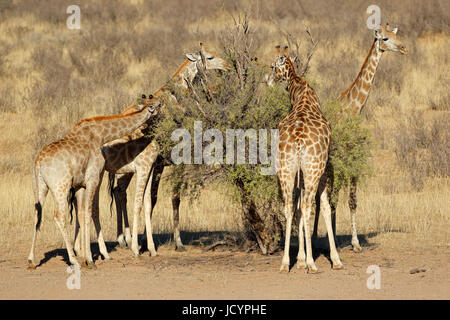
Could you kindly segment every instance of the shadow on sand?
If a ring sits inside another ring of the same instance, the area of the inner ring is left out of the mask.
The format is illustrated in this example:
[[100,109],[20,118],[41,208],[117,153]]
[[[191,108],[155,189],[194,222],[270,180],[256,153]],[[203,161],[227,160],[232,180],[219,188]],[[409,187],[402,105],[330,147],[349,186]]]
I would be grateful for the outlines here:
[[[181,236],[183,243],[190,246],[205,247],[222,240],[231,238],[236,239],[241,238],[240,233],[236,232],[216,231],[212,232],[181,232]],[[330,262],[328,238],[326,236],[319,237],[313,241],[313,257],[315,261],[320,255],[324,255]],[[50,260],[57,257],[61,257],[66,264],[70,265],[66,248],[62,249],[57,249],[46,252],[43,259],[39,263],[38,267],[43,265]],[[163,234],[154,234],[153,237],[156,249],[160,246],[165,245],[175,245],[172,234],[165,233]],[[363,250],[373,249],[379,246],[367,240],[378,235],[380,233],[369,233],[367,234],[358,234],[360,244]],[[351,249],[351,235],[337,235],[338,246],[338,250],[344,250]],[[298,237],[292,237],[290,252],[291,268],[295,265],[298,251]],[[105,258],[100,253],[98,243],[91,243],[91,250],[94,261]],[[139,235],[140,253],[148,251],[144,235]],[[108,252],[115,251],[119,244],[116,242],[106,242]],[[275,254],[280,254],[280,250]]]

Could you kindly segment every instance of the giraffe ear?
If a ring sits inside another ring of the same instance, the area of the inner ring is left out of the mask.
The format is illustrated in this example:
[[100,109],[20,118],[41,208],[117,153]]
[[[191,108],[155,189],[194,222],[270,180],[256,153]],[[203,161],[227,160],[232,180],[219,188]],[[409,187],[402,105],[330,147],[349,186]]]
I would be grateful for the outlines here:
[[186,56],[190,61],[194,62],[198,60],[198,57],[193,54],[188,54],[190,53],[186,54]]
[[279,45],[278,44],[275,48],[276,53],[279,54],[280,54],[281,46]]
[[397,34],[398,28],[393,28],[392,31],[394,34]]
[[289,53],[289,49],[287,45],[286,47],[285,45],[283,55],[287,57]]
[[382,37],[382,30],[380,29],[375,29],[374,31],[374,35],[376,39],[381,39]]

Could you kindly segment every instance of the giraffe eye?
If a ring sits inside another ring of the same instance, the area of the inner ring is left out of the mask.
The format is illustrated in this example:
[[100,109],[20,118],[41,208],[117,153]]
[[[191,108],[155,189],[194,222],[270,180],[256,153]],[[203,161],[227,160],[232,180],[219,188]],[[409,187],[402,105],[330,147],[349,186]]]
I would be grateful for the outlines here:
[[386,41],[390,40],[388,39],[390,38],[384,38],[381,40]]

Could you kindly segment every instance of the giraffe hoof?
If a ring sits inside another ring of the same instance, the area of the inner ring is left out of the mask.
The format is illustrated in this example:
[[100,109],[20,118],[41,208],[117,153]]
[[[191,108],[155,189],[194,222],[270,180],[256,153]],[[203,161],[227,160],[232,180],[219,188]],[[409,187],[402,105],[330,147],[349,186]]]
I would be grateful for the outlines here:
[[157,252],[156,251],[154,252],[150,252],[149,256],[151,257],[155,257],[158,256]]
[[28,265],[27,270],[35,270],[37,266],[34,264],[32,260],[28,260]]
[[307,269],[307,273],[310,274],[314,274],[318,273],[318,271],[317,267],[313,266],[314,267],[308,267]]
[[289,265],[285,264],[282,264],[280,268],[280,272],[283,273],[289,273]]
[[343,264],[341,263],[337,264],[333,264],[332,269],[335,270],[340,270],[344,269]]
[[183,252],[186,251],[185,247],[183,246],[176,246],[175,250],[179,252]]
[[297,269],[307,269],[306,263],[304,262],[297,262]]
[[362,247],[361,249],[360,245],[353,245],[353,251],[354,253],[358,253],[362,252]]
[[82,268],[84,269],[93,270],[97,269],[96,265],[92,262],[94,261],[84,261],[82,264]]

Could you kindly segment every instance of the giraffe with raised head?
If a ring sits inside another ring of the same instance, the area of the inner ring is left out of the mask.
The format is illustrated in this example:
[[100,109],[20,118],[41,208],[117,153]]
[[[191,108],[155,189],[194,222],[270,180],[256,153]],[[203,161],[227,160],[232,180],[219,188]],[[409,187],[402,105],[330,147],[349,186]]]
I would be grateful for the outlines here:
[[[318,271],[313,259],[309,224],[312,205],[315,195],[319,194],[321,205],[321,209],[327,228],[330,247],[330,255],[333,265],[333,269],[341,269],[342,265],[335,246],[333,232],[331,224],[331,212],[327,194],[326,177],[326,170],[331,140],[331,129],[321,110],[318,98],[305,79],[297,76],[294,65],[288,54],[288,46],[285,47],[284,52],[279,51],[281,46],[277,46],[276,60],[272,67],[275,80],[286,80],[292,106],[291,112],[285,116],[278,126],[279,135],[277,173],[280,182],[284,203],[284,212],[286,219],[285,246],[280,271],[289,271],[290,263],[289,253],[292,222],[294,211],[294,198],[297,176],[297,185],[301,190],[300,201],[297,206],[301,209],[301,214],[299,228],[299,250],[297,258],[297,268],[306,268],[311,273]],[[305,241],[306,243],[306,257],[305,254]]]
[[[42,219],[42,208],[49,190],[53,196],[55,206],[54,217],[57,226],[62,234],[67,250],[70,263],[76,266],[81,267],[75,256],[72,245],[69,240],[65,224],[65,219],[69,212],[67,203],[71,193],[75,194],[78,208],[81,233],[81,244],[80,253],[82,264],[91,267],[95,267],[91,253],[89,231],[93,205],[98,194],[99,187],[102,179],[105,161],[101,152],[101,147],[106,143],[124,136],[134,131],[146,122],[151,117],[157,114],[158,110],[154,105],[148,106],[138,106],[140,110],[126,115],[96,117],[83,120],[74,126],[70,132],[63,138],[44,147],[40,152],[35,160],[33,178],[33,189],[36,201],[35,206],[36,212],[33,239],[28,261],[29,268],[35,268],[34,253],[36,238]],[[101,230],[96,229],[100,237]]]
[[[368,54],[356,78],[350,86],[339,95],[338,99],[341,103],[342,109],[341,116],[350,115],[359,115],[364,107],[367,101],[377,68],[383,53],[386,51],[398,52],[402,54],[407,54],[406,46],[397,37],[398,28],[392,28],[387,23],[385,28],[381,25],[379,29],[374,30],[374,39]],[[356,217],[357,199],[356,194],[358,182],[356,178],[350,180],[349,197],[349,206],[351,214],[351,220],[352,238],[351,242],[354,252],[359,252],[362,250],[358,239],[356,225]],[[336,237],[336,208],[337,204],[331,201],[333,231]],[[314,239],[317,235],[317,231],[318,217],[316,217],[313,235]],[[329,187],[332,188],[331,184]]]
[[[150,172],[152,173],[149,180],[150,186],[146,189],[144,205],[145,217],[147,217],[147,211],[150,211],[149,215],[151,216],[156,200],[156,194],[151,195],[151,183],[155,179],[156,190],[159,183],[159,179],[164,169],[164,162],[169,162],[159,157],[159,146],[157,142],[150,139],[146,148],[130,162],[124,167],[119,170],[111,170],[107,169],[110,173],[111,194],[112,194],[116,203],[118,232],[117,239],[121,246],[132,244],[132,250],[135,256],[138,256],[137,239],[137,223],[133,225],[133,235],[130,234],[130,230],[128,224],[126,204],[127,194],[127,190],[133,174],[137,173],[137,180],[144,180],[144,177],[148,177]],[[200,52],[186,54],[187,58],[171,78],[177,86],[189,90],[190,84],[198,73],[204,70],[230,70],[231,66],[225,60],[206,50],[203,44],[200,42]],[[174,230],[174,237],[176,250],[183,251],[185,249],[180,236],[179,223],[179,216],[180,194],[176,189],[172,195],[173,220]],[[176,101],[175,97],[168,89],[168,83],[154,93],[153,97],[158,97],[163,94],[169,94],[171,101]],[[151,234],[146,226],[146,234],[148,247],[151,255],[156,255],[154,248],[153,239],[148,238]],[[142,205],[137,202],[138,201],[135,197],[134,222]],[[122,115],[135,111],[135,107],[131,106],[123,111]],[[124,147],[128,147],[134,144],[132,138]],[[108,150],[112,158],[115,150]],[[117,175],[117,183],[113,183]],[[111,142],[111,144],[116,144],[116,142]],[[155,165],[156,159],[159,159]],[[125,229],[122,227],[125,223]]]

